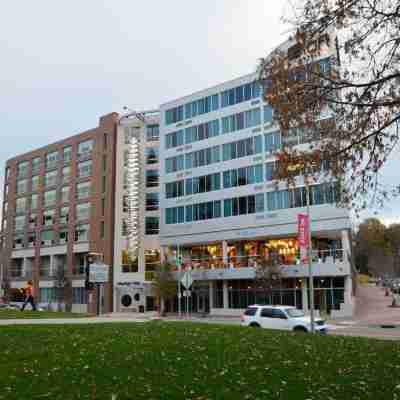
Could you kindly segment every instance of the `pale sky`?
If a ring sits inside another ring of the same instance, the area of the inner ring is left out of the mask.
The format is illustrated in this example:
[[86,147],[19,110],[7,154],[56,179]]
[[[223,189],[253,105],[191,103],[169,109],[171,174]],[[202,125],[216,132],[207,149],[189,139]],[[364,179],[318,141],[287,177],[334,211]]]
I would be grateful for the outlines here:
[[[135,109],[147,109],[190,93],[254,71],[258,58],[264,56],[288,36],[287,29],[280,20],[284,5],[284,0],[145,0],[45,0],[35,1],[12,0],[3,5],[0,15],[0,164],[1,168],[0,183],[2,191],[5,160],[9,158],[96,126],[100,116],[113,111],[121,112],[125,105]],[[400,205],[398,201],[390,204],[379,216],[392,220],[399,219]],[[397,179],[400,164],[398,159],[384,174],[388,182]]]

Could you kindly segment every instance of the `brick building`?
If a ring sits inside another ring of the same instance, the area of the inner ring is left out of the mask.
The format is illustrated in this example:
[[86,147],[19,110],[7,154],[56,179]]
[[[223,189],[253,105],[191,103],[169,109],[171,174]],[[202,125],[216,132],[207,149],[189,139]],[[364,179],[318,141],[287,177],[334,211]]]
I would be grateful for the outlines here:
[[[114,227],[115,148],[118,113],[111,113],[100,118],[99,125],[95,128],[11,159],[6,162],[2,219],[3,241],[3,262],[4,268],[3,285],[7,290],[10,300],[19,301],[19,290],[29,278],[33,280],[38,302],[47,304],[60,303],[61,295],[64,303],[70,305],[73,311],[95,311],[96,303],[96,296],[95,292],[85,293],[84,275],[88,252],[102,253],[105,263],[112,268]],[[112,270],[109,274],[110,281],[105,286],[103,301],[105,311],[112,311]]]

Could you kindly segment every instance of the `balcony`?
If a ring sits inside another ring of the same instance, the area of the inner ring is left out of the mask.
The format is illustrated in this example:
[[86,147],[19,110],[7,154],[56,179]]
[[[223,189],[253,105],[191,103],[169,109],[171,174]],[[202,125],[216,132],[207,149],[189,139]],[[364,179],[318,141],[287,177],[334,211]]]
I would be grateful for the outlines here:
[[30,269],[26,269],[19,267],[11,267],[9,271],[10,275],[11,278],[28,279],[32,278],[32,270]]
[[[184,268],[191,268],[193,280],[215,280],[238,279],[255,279],[255,272],[259,262],[259,256],[236,256],[227,258],[226,262],[220,257],[213,257],[198,259],[191,259],[183,258],[182,263]],[[314,251],[312,256],[313,276],[341,276],[350,274],[350,264],[344,257],[344,253],[342,249],[330,250]],[[294,262],[289,264],[278,264],[283,277],[303,277],[308,276],[308,263],[304,263],[300,261],[300,257],[296,257]],[[175,260],[173,262],[175,266]]]

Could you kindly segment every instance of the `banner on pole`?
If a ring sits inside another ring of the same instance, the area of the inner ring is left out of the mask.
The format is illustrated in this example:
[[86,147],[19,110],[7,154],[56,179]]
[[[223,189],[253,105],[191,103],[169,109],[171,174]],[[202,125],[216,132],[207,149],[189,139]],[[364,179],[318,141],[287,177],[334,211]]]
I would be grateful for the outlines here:
[[304,214],[298,214],[298,240],[300,252],[300,258],[303,262],[307,260],[308,241],[309,231],[309,223],[308,216]]

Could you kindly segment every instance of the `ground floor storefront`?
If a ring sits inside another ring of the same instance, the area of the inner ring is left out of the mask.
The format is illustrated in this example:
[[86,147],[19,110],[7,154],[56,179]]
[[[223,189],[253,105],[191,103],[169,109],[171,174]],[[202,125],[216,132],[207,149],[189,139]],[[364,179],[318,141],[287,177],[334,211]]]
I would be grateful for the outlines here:
[[[250,305],[255,304],[282,305],[294,306],[307,312],[310,304],[310,292],[307,278],[286,278],[272,288],[261,287],[257,281],[253,279],[202,281],[195,281],[190,291],[182,291],[182,295],[180,300],[182,313],[188,310],[193,313],[208,313],[212,315],[237,315]],[[314,278],[314,299],[315,309],[326,314],[340,314],[344,304],[349,304],[351,300],[351,278],[347,276],[339,277],[322,277]],[[166,302],[166,310],[172,312],[179,312],[178,296],[174,299]]]

